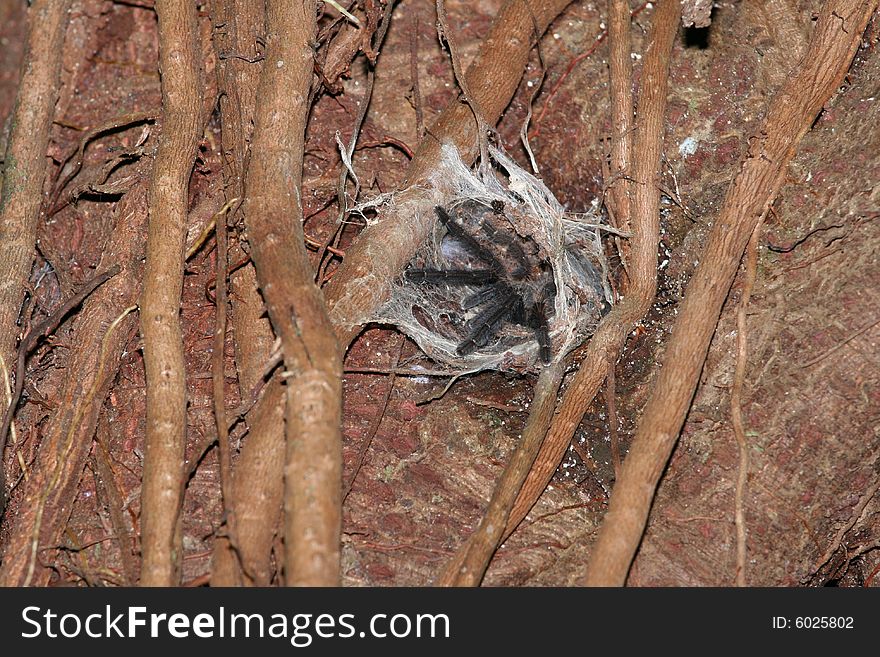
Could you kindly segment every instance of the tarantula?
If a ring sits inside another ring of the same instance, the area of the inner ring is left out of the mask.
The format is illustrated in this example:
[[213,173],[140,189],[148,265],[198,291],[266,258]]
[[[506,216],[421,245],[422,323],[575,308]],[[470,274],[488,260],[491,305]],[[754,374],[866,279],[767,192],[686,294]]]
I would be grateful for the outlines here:
[[539,356],[545,365],[553,359],[548,320],[557,291],[550,266],[539,254],[538,246],[531,239],[523,238],[511,231],[501,201],[494,201],[490,209],[471,200],[458,205],[460,216],[464,210],[472,210],[478,226],[472,230],[452,218],[445,208],[436,205],[435,213],[447,232],[445,239],[451,239],[466,255],[473,268],[411,268],[404,273],[405,279],[414,283],[443,284],[450,286],[473,286],[479,289],[462,300],[462,310],[476,312],[465,324],[467,333],[455,349],[458,356],[464,356],[485,347],[491,338],[498,334],[504,321],[532,329],[539,348]]

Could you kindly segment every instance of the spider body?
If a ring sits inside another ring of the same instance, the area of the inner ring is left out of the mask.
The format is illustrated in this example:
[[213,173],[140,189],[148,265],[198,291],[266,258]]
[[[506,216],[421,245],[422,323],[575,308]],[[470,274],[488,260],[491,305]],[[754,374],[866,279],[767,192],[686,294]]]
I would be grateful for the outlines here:
[[474,292],[464,297],[460,304],[463,311],[474,313],[465,323],[465,334],[457,346],[456,354],[464,356],[486,347],[490,340],[498,336],[505,323],[520,325],[532,331],[536,340],[541,361],[546,365],[553,359],[548,319],[552,312],[556,289],[551,268],[532,239],[521,237],[514,232],[501,202],[492,202],[491,209],[475,201],[464,201],[456,207],[456,214],[464,219],[470,219],[469,223],[456,221],[445,208],[436,205],[435,213],[447,232],[444,240],[451,240],[467,257],[467,266],[455,265],[447,269],[433,268],[410,268],[405,273],[405,279],[414,283],[478,288]]

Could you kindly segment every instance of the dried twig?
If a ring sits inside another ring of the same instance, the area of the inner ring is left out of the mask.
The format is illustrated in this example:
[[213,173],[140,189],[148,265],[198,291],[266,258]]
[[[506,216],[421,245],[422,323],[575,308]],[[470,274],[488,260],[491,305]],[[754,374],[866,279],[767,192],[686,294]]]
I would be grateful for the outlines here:
[[610,162],[610,180],[609,191],[617,228],[626,231],[630,231],[630,211],[632,195],[632,183],[629,174],[632,159],[633,123],[633,113],[632,64],[630,39],[631,21],[628,0],[609,0],[609,16],[608,21],[611,106],[611,128],[612,132]]
[[[250,149],[257,89],[262,63],[249,63],[239,59],[220,60],[218,68],[218,80],[222,91],[220,101],[223,149],[227,156],[224,178],[228,198],[242,197],[246,165]],[[265,360],[274,338],[268,320],[262,317],[264,310],[252,264],[248,264],[234,273],[230,271],[231,294],[237,366],[242,390],[251,391],[263,377]],[[245,51],[262,39],[265,29],[265,3],[248,0],[223,0],[216,4],[215,24],[226,24],[226,29],[214,37],[216,51]],[[245,253],[234,243],[230,261],[238,262]],[[240,205],[234,212],[231,224],[242,218]]]
[[334,0],[327,0],[325,1],[336,9],[356,26],[361,27],[361,23],[358,18],[347,10],[337,2]]
[[[312,82],[310,90],[313,95],[317,93],[323,88],[330,90],[330,93],[338,93],[342,89],[337,80],[350,69],[351,63],[360,51],[363,44],[364,29],[349,22],[342,21],[342,26],[330,28],[337,30],[335,34],[322,50],[323,58],[320,69]],[[364,13],[359,9],[355,9],[354,15],[365,19]],[[252,0],[235,0],[249,2],[253,5]]]
[[416,136],[419,141],[425,136],[425,129],[421,93],[419,81],[418,56],[419,52],[419,23],[418,16],[414,11],[410,33],[410,74],[412,98],[413,107],[415,111],[416,125]]
[[715,221],[699,266],[688,286],[660,372],[611,499],[610,506],[591,557],[586,583],[592,585],[622,585],[642,536],[658,481],[676,442],[696,388],[711,338],[743,251],[755,227],[772,202],[795,150],[820,110],[842,82],[870,16],[877,4],[876,0],[828,0],[818,17],[810,46],[799,67],[773,99],[763,124],[751,142],[751,147]]
[[[227,308],[228,238],[226,212],[215,216],[215,236],[216,242],[215,265],[216,277],[215,318],[212,361],[212,379],[213,401],[218,446],[220,470],[220,484],[223,506],[227,510],[227,529],[233,550],[237,545],[234,514],[228,512],[232,496],[231,488],[232,484],[231,459],[225,403],[225,384]],[[234,200],[226,205],[224,209],[228,208]]]
[[734,514],[737,544],[735,581],[737,586],[746,586],[745,568],[746,564],[746,531],[744,507],[744,498],[749,466],[749,454],[742,413],[742,394],[748,355],[746,313],[755,281],[757,262],[757,250],[762,221],[754,229],[746,252],[745,279],[739,307],[737,311],[737,361],[731,393],[731,419],[740,454],[735,495],[735,510]]
[[449,377],[451,376],[460,377],[468,372],[456,372],[443,370],[409,369],[402,368],[356,367],[347,366],[343,369],[345,374],[373,374],[385,376],[393,373],[397,376],[418,377]]
[[387,389],[381,401],[381,405],[368,432],[365,440],[359,451],[349,482],[345,487],[342,499],[344,503],[351,491],[366,457],[366,454],[374,438],[384,417],[391,394],[394,389],[397,374],[396,369],[406,341],[406,337],[401,337],[398,348],[389,372]]
[[606,380],[605,395],[605,400],[607,409],[610,439],[610,448],[615,479],[616,481],[620,476],[622,464],[620,449],[619,428],[619,421],[616,406],[616,388],[615,365],[613,363],[609,366]]
[[[2,383],[3,400],[0,404],[6,404],[8,407],[12,400],[13,391],[11,383],[12,379],[8,368],[1,355],[0,358],[0,371]],[[9,421],[9,426],[0,440],[5,448],[6,440],[11,440],[12,444],[17,444],[17,432],[14,420]],[[5,458],[0,458],[0,495],[5,497],[6,493],[5,488]],[[0,506],[0,518],[4,510]]]
[[[267,587],[272,581],[274,570],[271,557],[273,539],[277,532],[283,509],[284,489],[283,477],[285,460],[284,422],[285,408],[285,388],[276,376],[266,388],[259,402],[247,415],[248,437],[237,461],[233,481],[231,512],[235,515],[237,547],[244,583]],[[212,584],[221,584],[212,579]]]
[[[248,585],[268,586],[272,578],[271,545],[282,510],[284,454],[284,387],[275,379],[268,383],[262,397],[246,398],[248,435],[242,446],[232,477],[231,498],[225,501],[225,511],[235,519],[234,550],[228,535],[217,535],[212,560],[211,584],[215,586]],[[257,87],[263,62],[252,63],[239,59],[226,59],[218,67],[218,79],[221,91],[222,144],[227,157],[223,173],[228,197],[242,197],[251,139]],[[240,269],[229,272],[235,358],[243,398],[252,391],[263,388],[266,373],[265,368],[273,340],[272,330],[264,311],[253,265],[249,263]],[[248,0],[223,0],[214,5],[214,23],[227,25],[223,32],[214,37],[216,51],[246,52],[263,37],[265,22],[265,3]],[[229,262],[241,260],[245,253],[238,244],[232,244]],[[242,218],[239,207],[233,215],[232,223]]]

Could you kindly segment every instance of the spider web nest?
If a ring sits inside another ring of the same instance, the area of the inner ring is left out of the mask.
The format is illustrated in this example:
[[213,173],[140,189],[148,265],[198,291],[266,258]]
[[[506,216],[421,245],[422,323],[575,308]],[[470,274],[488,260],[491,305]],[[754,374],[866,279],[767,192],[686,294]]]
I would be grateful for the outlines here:
[[[593,333],[610,297],[605,280],[600,231],[606,228],[591,215],[569,216],[543,182],[523,169],[500,149],[489,146],[489,160],[472,169],[465,164],[454,146],[444,143],[439,164],[430,181],[430,194],[420,196],[420,203],[407,202],[406,214],[419,213],[430,217],[434,227],[410,262],[409,267],[446,270],[465,267],[460,249],[450,246],[446,228],[436,219],[435,206],[441,206],[459,218],[465,228],[475,232],[473,208],[483,208],[489,212],[503,204],[503,215],[494,217],[496,225],[525,241],[531,240],[539,248],[539,256],[550,268],[556,289],[548,319],[553,359],[560,359]],[[533,329],[510,322],[501,325],[484,346],[464,356],[456,351],[469,332],[468,322],[476,311],[463,309],[464,301],[478,290],[479,286],[453,285],[428,285],[411,282],[401,275],[394,281],[390,298],[370,320],[394,325],[414,340],[427,356],[464,373],[490,369],[505,371],[526,371],[540,368],[539,349]],[[357,211],[382,205],[393,208],[397,197],[389,193],[358,206]]]

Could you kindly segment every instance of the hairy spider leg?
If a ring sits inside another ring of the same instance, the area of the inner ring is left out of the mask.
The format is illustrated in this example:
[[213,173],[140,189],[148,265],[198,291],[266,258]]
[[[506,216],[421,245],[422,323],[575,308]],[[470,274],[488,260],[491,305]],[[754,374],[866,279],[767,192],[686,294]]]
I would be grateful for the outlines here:
[[555,282],[551,279],[545,285],[543,291],[542,300],[534,304],[531,309],[528,325],[532,328],[539,346],[539,354],[542,361],[546,366],[552,359],[552,344],[549,333],[549,327],[547,307],[555,297],[557,293]]
[[473,318],[467,324],[472,333],[458,345],[456,352],[460,355],[466,355],[486,345],[490,336],[494,334],[498,324],[512,316],[522,313],[523,302],[512,288],[506,285],[495,285],[498,295],[483,309]]
[[539,348],[539,355],[543,363],[547,365],[552,361],[552,345],[549,333],[549,327],[545,311],[543,304],[538,304],[531,309],[528,325],[533,329]]
[[495,272],[487,269],[475,270],[451,270],[429,269],[410,269],[405,272],[404,276],[409,281],[417,283],[445,283],[451,285],[481,285],[494,282],[497,277]]
[[526,310],[525,306],[520,304],[510,317],[510,321],[533,330],[536,341],[539,347],[539,355],[541,360],[545,365],[549,364],[552,358],[552,345],[549,334],[549,327],[544,305],[543,303],[534,303]]
[[475,257],[483,261],[495,272],[499,275],[503,275],[504,269],[502,265],[494,255],[486,249],[469,233],[464,228],[454,221],[443,207],[439,206],[435,206],[435,211],[440,221],[447,229],[447,234],[459,243]]
[[462,310],[468,310],[481,305],[495,298],[499,293],[498,285],[493,284],[485,287],[463,300],[462,305]]
[[530,304],[527,309],[525,305],[520,305],[510,317],[510,321],[530,329],[534,332],[536,341],[539,347],[539,355],[542,362],[546,365],[552,361],[552,342],[550,338],[547,305],[556,296],[556,285],[551,279],[544,286],[542,290],[543,296]]
[[509,275],[515,280],[523,280],[528,274],[529,266],[529,262],[521,243],[513,235],[497,229],[488,222],[484,220],[482,223],[481,228],[486,235],[496,244],[503,249],[505,255],[516,263],[516,268]]

